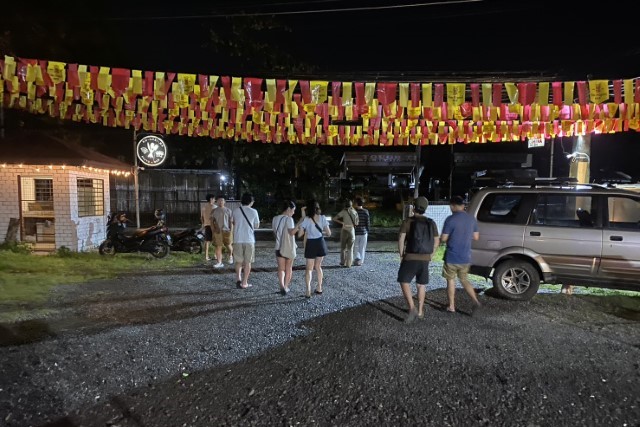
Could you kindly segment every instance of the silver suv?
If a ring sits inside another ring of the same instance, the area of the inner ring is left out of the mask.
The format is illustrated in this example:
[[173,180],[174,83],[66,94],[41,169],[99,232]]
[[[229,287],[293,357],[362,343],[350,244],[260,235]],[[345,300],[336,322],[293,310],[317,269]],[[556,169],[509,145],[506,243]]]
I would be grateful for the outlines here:
[[483,188],[474,195],[467,210],[478,220],[480,239],[472,243],[472,260],[471,273],[492,279],[495,291],[500,296],[514,300],[529,300],[537,293],[541,280],[545,283],[621,289],[640,291],[640,193],[597,185],[529,185]]

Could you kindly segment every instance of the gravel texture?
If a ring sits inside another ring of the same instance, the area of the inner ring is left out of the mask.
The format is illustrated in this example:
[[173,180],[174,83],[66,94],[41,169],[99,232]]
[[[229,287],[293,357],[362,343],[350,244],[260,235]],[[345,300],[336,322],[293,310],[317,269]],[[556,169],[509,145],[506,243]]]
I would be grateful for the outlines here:
[[470,303],[460,289],[457,295],[458,314],[444,312],[446,297],[440,263],[432,263],[426,318],[408,325],[403,322],[406,307],[395,279],[399,261],[392,242],[372,244],[364,267],[338,268],[339,254],[333,242],[325,262],[325,292],[308,300],[304,296],[303,259],[297,259],[292,292],[285,296],[278,293],[273,252],[270,242],[260,242],[249,290],[236,289],[232,267],[217,272],[209,266],[155,275],[130,275],[114,280],[59,287],[47,305],[25,311],[22,322],[0,325],[0,426],[200,426],[263,425],[274,426],[313,425],[553,426],[560,425],[603,426],[637,426],[640,420],[640,327],[637,315],[599,298],[582,295],[540,294],[528,303],[513,303],[481,294],[484,309],[476,316],[470,316]]

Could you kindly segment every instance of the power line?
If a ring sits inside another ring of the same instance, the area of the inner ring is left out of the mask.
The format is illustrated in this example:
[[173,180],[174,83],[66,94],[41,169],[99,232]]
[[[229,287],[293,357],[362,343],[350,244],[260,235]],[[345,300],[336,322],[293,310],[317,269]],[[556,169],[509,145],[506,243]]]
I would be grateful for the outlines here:
[[[457,4],[478,3],[486,0],[454,0],[450,1],[429,2],[379,6],[369,6],[345,8],[333,8],[309,10],[291,11],[239,13],[226,13],[202,15],[195,15],[144,17],[122,17],[108,18],[103,20],[120,21],[134,20],[139,21],[176,20],[203,19],[239,17],[266,16],[299,15],[306,14],[331,13],[373,11],[397,9],[404,9],[435,6],[445,6]],[[270,5],[282,5],[282,3],[278,3]],[[289,5],[298,3],[289,3]]]

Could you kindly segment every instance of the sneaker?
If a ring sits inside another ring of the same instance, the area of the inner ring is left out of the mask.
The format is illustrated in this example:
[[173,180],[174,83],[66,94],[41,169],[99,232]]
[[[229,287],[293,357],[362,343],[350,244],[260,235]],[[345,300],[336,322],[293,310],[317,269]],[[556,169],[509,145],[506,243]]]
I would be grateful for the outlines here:
[[229,264],[234,264],[234,260],[232,255],[230,258],[229,256],[228,263]]
[[406,323],[411,323],[416,319],[417,315],[417,311],[415,310],[411,310],[408,314],[404,321]]
[[224,264],[221,262],[216,264],[212,267],[216,268],[220,268],[224,267]]

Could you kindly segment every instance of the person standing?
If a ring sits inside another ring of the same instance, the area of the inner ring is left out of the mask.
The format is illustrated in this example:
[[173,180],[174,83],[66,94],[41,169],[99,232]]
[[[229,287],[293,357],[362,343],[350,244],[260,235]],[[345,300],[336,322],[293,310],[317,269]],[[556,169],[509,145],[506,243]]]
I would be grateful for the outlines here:
[[[398,241],[398,246],[401,262],[398,272],[397,280],[400,284],[402,292],[408,306],[408,314],[404,321],[409,324],[417,318],[424,319],[424,305],[426,290],[426,286],[429,282],[429,263],[435,249],[439,244],[438,230],[435,222],[426,216],[426,210],[428,206],[428,200],[423,196],[416,198],[414,209],[414,215],[404,220],[401,224]],[[416,311],[410,286],[411,281],[415,278],[416,282],[418,301],[418,307]]]
[[[288,200],[284,200],[283,209],[281,214],[274,217],[272,221],[272,228],[275,238],[275,252],[277,264],[278,280],[280,291],[285,296],[289,291],[292,278],[292,268],[295,257],[295,235],[299,228],[294,225],[294,221],[292,217],[296,208],[295,202]],[[289,252],[284,249],[289,247]]]
[[471,241],[479,239],[478,225],[476,219],[465,211],[464,200],[459,196],[453,196],[450,201],[450,207],[452,214],[445,219],[442,232],[442,242],[446,244],[442,276],[447,280],[448,312],[455,312],[455,300],[456,276],[460,281],[463,287],[474,303],[474,312],[480,305],[476,293],[468,278],[471,259]]
[[363,265],[365,259],[365,255],[368,239],[368,234],[370,226],[370,215],[368,210],[363,207],[364,202],[360,196],[355,199],[355,209],[358,215],[358,223],[355,228],[354,261],[354,265],[359,266]]
[[228,264],[233,265],[234,263],[232,242],[233,244],[232,227],[232,211],[225,206],[226,201],[224,195],[218,195],[216,198],[216,208],[211,211],[211,224],[213,232],[213,239],[215,247],[216,258],[217,262],[214,266],[214,268],[220,268],[224,267],[224,263],[222,261],[222,255],[223,247],[227,249],[228,253]]
[[205,261],[210,261],[211,259],[209,256],[209,248],[212,242],[213,238],[213,233],[211,225],[211,213],[215,206],[215,199],[213,194],[207,194],[205,198],[206,198],[206,202],[201,204],[201,222],[204,234]]
[[255,259],[255,228],[259,227],[260,222],[258,212],[253,207],[254,199],[252,194],[248,193],[244,193],[241,198],[241,206],[235,208],[232,212],[233,246],[233,258],[235,262],[236,284],[238,288],[244,289],[253,286],[247,282],[251,271],[251,266]]
[[340,248],[341,252],[340,261],[340,265],[350,268],[353,262],[353,251],[355,240],[355,227],[358,223],[358,215],[355,209],[353,208],[351,200],[345,200],[344,209],[342,210],[332,218],[333,222],[342,225],[340,240]]
[[305,271],[306,297],[311,298],[311,282],[314,270],[316,271],[317,279],[317,286],[315,292],[318,296],[323,293],[323,276],[322,263],[324,258],[328,252],[327,246],[324,238],[331,236],[331,232],[327,218],[321,214],[320,206],[316,200],[309,200],[301,210],[302,216],[302,220],[299,224],[298,233],[298,237],[306,236],[305,250],[304,251],[306,262]]

